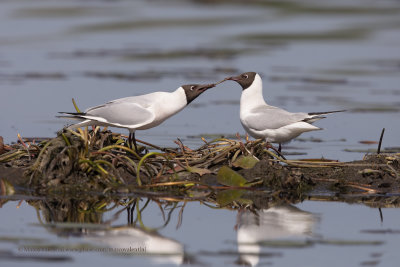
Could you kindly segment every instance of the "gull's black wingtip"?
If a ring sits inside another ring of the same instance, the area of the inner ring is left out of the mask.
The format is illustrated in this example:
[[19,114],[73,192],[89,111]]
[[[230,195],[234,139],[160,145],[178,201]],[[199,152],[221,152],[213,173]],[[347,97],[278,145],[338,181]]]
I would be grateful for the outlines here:
[[57,112],[61,114],[66,114],[75,116],[79,116],[86,115],[86,113],[80,112],[74,112],[76,113],[72,112]]
[[311,112],[307,114],[309,115],[321,115],[333,113],[344,112],[348,111],[346,110],[337,110],[333,111],[319,112]]

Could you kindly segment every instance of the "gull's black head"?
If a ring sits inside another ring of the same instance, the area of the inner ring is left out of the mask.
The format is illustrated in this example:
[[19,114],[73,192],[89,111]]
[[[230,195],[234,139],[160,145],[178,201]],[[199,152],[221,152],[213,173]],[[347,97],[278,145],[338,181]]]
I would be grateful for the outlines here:
[[233,76],[226,79],[235,81],[240,84],[243,90],[244,90],[251,86],[257,74],[256,72],[246,72],[237,76]]
[[187,100],[187,104],[188,104],[198,97],[201,94],[207,90],[211,88],[215,87],[215,84],[191,84],[187,85],[184,85],[180,86],[184,89],[186,96]]

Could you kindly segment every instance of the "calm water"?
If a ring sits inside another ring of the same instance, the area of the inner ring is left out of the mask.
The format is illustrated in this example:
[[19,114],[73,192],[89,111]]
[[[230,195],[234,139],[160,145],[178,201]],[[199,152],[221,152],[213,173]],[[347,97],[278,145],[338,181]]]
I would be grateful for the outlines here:
[[[171,205],[164,209],[166,217],[171,210],[171,216],[168,224],[156,232],[148,232],[143,230],[138,222],[135,226],[128,225],[127,212],[120,207],[95,217],[100,224],[47,223],[45,214],[51,210],[43,208],[50,205],[48,201],[39,213],[25,202],[17,209],[17,201],[10,201],[2,207],[2,224],[0,229],[2,260],[9,265],[37,264],[37,265],[73,262],[76,266],[85,266],[89,263],[106,265],[115,264],[156,265],[162,264],[172,266],[187,264],[202,266],[241,265],[262,266],[266,265],[281,266],[396,266],[399,259],[398,250],[400,233],[397,209],[382,209],[383,221],[380,220],[379,210],[360,205],[351,205],[339,203],[309,201],[294,205],[280,205],[254,212],[213,209],[195,202],[187,204],[181,213],[182,202],[173,211]],[[165,221],[159,208],[153,201],[142,211],[141,218],[146,227],[156,228],[162,226]],[[56,210],[52,210],[53,216],[60,214]],[[143,207],[145,199],[139,203]],[[182,224],[177,228],[179,219]]]
[[[172,91],[182,84],[211,82],[246,71],[258,71],[264,79],[264,96],[268,103],[293,111],[318,111],[348,109],[347,113],[333,114],[317,124],[326,130],[306,134],[285,146],[284,151],[303,154],[290,157],[323,157],[344,160],[361,159],[365,152],[348,152],[344,150],[365,150],[377,147],[358,143],[364,140],[378,140],[382,127],[386,129],[382,147],[399,147],[400,119],[400,5],[398,1],[314,1],[234,3],[218,1],[155,1],[0,1],[0,85],[1,91],[0,134],[7,144],[16,141],[18,133],[26,137],[51,137],[68,122],[54,118],[58,111],[73,111],[71,98],[75,98],[81,110],[112,99],[159,90]],[[80,265],[91,263],[178,264],[191,260],[198,264],[231,265],[246,262],[253,265],[346,266],[372,265],[391,266],[400,259],[395,249],[399,245],[398,224],[400,217],[396,209],[383,209],[384,221],[380,221],[378,210],[358,205],[318,202],[305,202],[292,207],[280,207],[275,210],[259,212],[260,222],[256,224],[250,214],[239,214],[235,211],[211,209],[198,203],[188,203],[184,210],[182,226],[176,230],[177,210],[168,226],[160,230],[155,243],[165,242],[177,250],[165,257],[121,256],[110,253],[89,252],[81,253],[66,252],[49,254],[60,257],[60,263],[70,260]],[[240,90],[236,83],[226,82],[203,95],[182,112],[158,127],[137,134],[138,138],[161,146],[175,146],[173,140],[178,137],[187,145],[194,148],[200,145],[202,135],[210,139],[220,135],[245,134],[238,119]],[[18,250],[29,241],[3,242],[8,237],[41,238],[43,243],[72,244],[94,243],[111,248],[133,239],[148,238],[144,232],[126,227],[126,213],[121,214],[111,223],[115,229],[103,231],[103,239],[99,230],[72,237],[39,226],[35,209],[24,203],[16,210],[17,202],[8,202],[1,208],[0,243],[5,255],[32,255]],[[158,226],[162,223],[161,213],[153,202],[144,213],[144,220]],[[34,264],[42,265],[46,259],[18,259],[8,256],[10,265]],[[393,229],[392,234],[371,234],[368,229],[380,230]],[[290,240],[291,246],[282,246],[274,241],[281,238]],[[306,244],[300,248],[294,246],[293,242]],[[114,210],[102,216],[112,218]],[[352,246],[350,241],[360,241]],[[255,246],[262,241],[265,246]],[[118,241],[121,236],[127,240]]]

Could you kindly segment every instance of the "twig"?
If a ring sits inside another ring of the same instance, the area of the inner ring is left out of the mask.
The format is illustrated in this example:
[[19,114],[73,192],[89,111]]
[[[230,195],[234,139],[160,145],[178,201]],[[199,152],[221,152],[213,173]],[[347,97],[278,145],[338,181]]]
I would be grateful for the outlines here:
[[188,165],[188,161],[186,155],[185,151],[186,153],[186,151],[185,147],[182,142],[178,137],[177,140],[174,141],[175,145],[176,143],[180,148],[183,156],[186,163],[186,165]]
[[271,143],[267,142],[266,146],[268,150],[268,148],[270,148],[276,152],[282,159],[286,160],[286,159],[280,151],[274,147]]
[[31,154],[30,156],[29,146],[26,145],[22,138],[20,134],[18,132],[17,136],[22,145],[26,150],[28,155],[29,161],[31,160]]
[[377,153],[378,154],[380,154],[382,141],[385,130],[385,128],[383,128],[381,132],[381,133],[378,146]]

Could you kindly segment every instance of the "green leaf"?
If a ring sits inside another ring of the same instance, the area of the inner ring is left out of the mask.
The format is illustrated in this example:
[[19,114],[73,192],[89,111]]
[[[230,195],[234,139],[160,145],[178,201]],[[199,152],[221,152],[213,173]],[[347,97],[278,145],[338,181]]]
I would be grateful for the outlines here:
[[248,169],[253,168],[258,161],[257,159],[251,156],[242,156],[240,157],[231,164],[235,167],[239,167],[244,169]]
[[[0,186],[2,190],[1,191],[2,195],[14,195],[15,191],[14,187],[9,181],[4,178],[0,178]],[[4,189],[4,193],[3,191]]]
[[226,166],[222,166],[218,172],[217,177],[217,181],[221,184],[228,186],[246,186],[247,180],[243,178],[240,174],[234,171],[228,167]]
[[224,190],[217,193],[216,198],[217,203],[221,206],[225,206],[237,199],[238,199],[244,194],[245,190],[233,190],[229,189],[231,190]]
[[196,173],[200,175],[201,176],[205,175],[203,174],[207,174],[211,173],[211,171],[207,169],[195,167],[191,167],[189,166],[185,168],[187,169],[186,170],[192,173]]
[[77,113],[81,113],[81,111],[78,107],[76,103],[74,98],[72,98],[72,102]]

